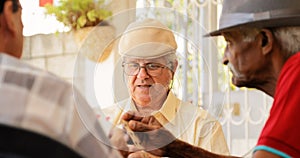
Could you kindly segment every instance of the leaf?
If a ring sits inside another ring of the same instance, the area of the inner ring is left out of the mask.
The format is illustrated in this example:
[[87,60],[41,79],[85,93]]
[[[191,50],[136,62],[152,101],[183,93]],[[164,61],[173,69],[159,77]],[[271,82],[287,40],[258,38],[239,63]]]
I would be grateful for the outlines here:
[[79,17],[77,21],[78,25],[76,26],[79,27],[77,26],[82,27],[87,23],[87,19],[86,16],[83,15]]
[[87,13],[88,20],[92,21],[92,22],[96,21],[97,15],[95,10],[92,10]]

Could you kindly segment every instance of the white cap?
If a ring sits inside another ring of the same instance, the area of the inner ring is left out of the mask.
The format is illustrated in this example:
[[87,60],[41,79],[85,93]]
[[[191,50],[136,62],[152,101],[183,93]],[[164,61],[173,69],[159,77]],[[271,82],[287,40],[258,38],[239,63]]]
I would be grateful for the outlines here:
[[120,39],[118,47],[119,49],[119,53],[121,56],[137,58],[145,58],[147,59],[152,58],[156,58],[167,55],[167,54],[176,53],[177,46],[173,32],[167,27],[157,20],[153,19],[146,19],[144,20],[131,23],[127,28]]

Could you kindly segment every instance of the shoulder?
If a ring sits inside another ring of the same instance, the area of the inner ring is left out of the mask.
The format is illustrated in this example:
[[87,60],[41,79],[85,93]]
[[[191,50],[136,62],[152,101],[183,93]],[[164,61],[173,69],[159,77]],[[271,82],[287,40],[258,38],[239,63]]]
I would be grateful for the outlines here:
[[[83,96],[69,83],[51,73],[34,67],[24,62],[9,56],[4,55],[0,55],[0,84],[0,105],[1,124],[7,125],[36,132],[58,141],[75,150],[86,157],[93,157],[91,153],[107,154],[109,151],[108,147],[98,143],[89,130],[93,131],[102,132],[102,127],[94,125],[97,120],[91,108]],[[87,130],[86,126],[90,127]],[[89,146],[88,149],[84,146]],[[85,144],[83,147],[81,143]]]
[[2,72],[4,72],[0,75],[2,75],[7,79],[8,77],[11,81],[13,79],[9,78],[12,77],[25,80],[26,79],[32,79],[34,83],[34,81],[46,82],[44,81],[49,80],[57,83],[54,84],[64,84],[70,86],[71,86],[71,84],[66,82],[66,81],[49,72],[30,65],[27,63],[18,59],[2,53],[0,53],[0,67]]

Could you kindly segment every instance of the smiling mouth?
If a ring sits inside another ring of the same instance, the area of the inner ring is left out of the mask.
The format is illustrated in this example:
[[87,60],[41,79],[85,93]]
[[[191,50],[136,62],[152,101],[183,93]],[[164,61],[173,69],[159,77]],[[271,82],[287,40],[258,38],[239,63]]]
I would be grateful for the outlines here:
[[137,85],[137,87],[151,87],[151,85]]

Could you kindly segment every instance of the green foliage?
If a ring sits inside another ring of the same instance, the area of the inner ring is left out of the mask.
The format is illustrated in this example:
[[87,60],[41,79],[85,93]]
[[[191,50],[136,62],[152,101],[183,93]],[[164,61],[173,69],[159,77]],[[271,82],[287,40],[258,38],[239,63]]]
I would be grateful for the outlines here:
[[56,19],[60,22],[62,22],[65,26],[69,26],[73,29],[77,29],[85,27],[94,26],[95,26],[101,22],[106,18],[112,15],[112,12],[106,9],[106,7],[104,4],[105,0],[60,0],[59,5],[55,6],[48,4],[45,5],[46,10],[46,14],[55,15]]

